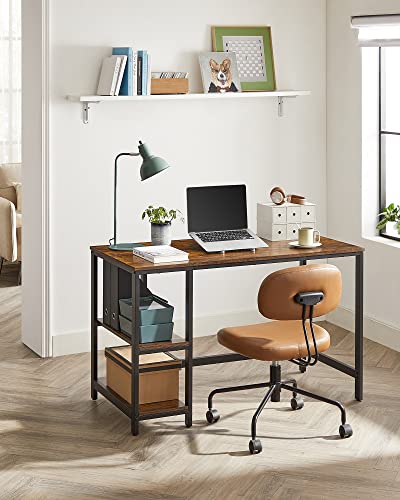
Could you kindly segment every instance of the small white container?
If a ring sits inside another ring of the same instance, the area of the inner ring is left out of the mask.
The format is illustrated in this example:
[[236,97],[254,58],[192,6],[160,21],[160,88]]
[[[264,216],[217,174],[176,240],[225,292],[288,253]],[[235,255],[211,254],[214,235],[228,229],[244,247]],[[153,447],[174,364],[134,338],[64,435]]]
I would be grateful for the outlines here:
[[279,206],[272,203],[257,203],[257,233],[260,237],[271,241],[292,240],[296,240],[298,235],[297,229],[299,225],[316,228],[316,208],[314,203],[306,203],[305,205],[301,205],[290,203],[285,203]]

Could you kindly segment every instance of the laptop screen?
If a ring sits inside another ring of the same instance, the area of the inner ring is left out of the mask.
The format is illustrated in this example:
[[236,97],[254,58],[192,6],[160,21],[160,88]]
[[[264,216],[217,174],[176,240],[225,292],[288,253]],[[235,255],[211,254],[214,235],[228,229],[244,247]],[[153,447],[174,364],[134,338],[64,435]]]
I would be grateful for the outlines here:
[[246,185],[224,185],[222,186],[193,187],[187,188],[187,203],[188,225],[188,231],[193,232],[216,231],[222,230],[247,229],[247,218]]

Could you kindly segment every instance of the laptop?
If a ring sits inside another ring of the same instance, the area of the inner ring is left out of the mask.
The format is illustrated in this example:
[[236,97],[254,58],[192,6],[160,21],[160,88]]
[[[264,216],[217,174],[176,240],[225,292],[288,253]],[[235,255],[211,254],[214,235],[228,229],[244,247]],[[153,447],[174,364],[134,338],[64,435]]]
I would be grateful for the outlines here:
[[248,228],[247,219],[246,185],[223,185],[221,186],[193,187],[187,188],[187,207],[189,235],[207,252],[221,252],[247,249],[251,250],[269,246]]

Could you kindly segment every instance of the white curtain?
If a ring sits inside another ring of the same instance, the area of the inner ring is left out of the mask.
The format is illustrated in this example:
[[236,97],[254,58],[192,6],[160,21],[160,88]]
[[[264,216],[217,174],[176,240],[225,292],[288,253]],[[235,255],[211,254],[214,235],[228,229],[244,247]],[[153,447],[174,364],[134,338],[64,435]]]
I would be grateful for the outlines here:
[[396,46],[400,46],[400,15],[396,14],[391,14],[389,15],[381,15],[359,16],[352,17],[351,24],[353,28],[358,29],[358,33],[359,45],[365,47],[375,47]]
[[0,163],[15,162],[21,162],[21,0],[0,0]]

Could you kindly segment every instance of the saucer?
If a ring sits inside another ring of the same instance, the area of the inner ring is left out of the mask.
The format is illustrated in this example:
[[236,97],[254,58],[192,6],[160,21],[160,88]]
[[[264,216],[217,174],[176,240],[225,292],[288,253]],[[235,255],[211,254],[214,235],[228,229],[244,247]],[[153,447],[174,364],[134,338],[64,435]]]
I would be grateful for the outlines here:
[[311,245],[300,245],[298,241],[293,241],[289,243],[289,246],[295,248],[300,248],[309,249],[316,248],[322,246],[322,243],[320,242],[316,242]]

